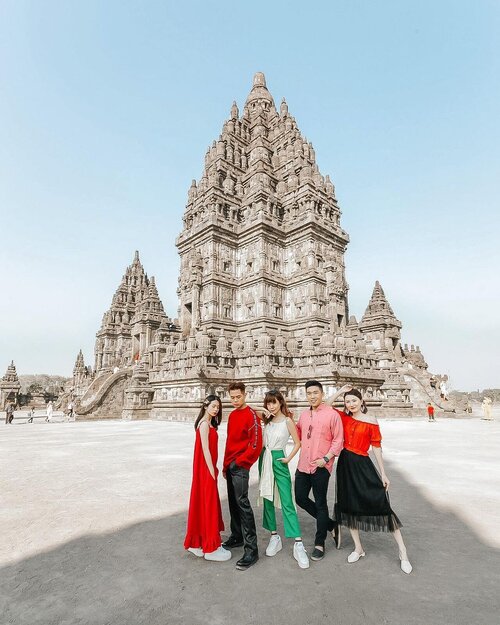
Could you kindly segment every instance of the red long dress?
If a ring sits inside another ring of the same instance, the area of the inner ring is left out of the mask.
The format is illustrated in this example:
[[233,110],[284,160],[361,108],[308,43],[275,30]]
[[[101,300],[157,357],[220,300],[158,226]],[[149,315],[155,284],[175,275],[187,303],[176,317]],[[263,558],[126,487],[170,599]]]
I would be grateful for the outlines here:
[[209,448],[216,476],[215,481],[211,476],[204,457],[199,428],[196,432],[193,463],[193,473],[186,536],[184,542],[184,548],[201,548],[204,553],[209,553],[221,546],[220,531],[224,530],[221,507],[217,485],[217,479],[218,471],[216,467],[218,455],[218,434],[214,427],[209,427]]

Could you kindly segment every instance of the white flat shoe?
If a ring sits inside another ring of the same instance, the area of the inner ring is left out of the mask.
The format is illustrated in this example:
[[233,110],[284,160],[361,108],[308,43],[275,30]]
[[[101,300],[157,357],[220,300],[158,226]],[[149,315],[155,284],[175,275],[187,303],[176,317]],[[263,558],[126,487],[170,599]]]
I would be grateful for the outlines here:
[[359,553],[355,551],[353,551],[347,558],[347,562],[349,563],[353,563],[357,562],[360,558],[365,556],[365,552]]
[[408,559],[402,559],[400,556],[400,565],[401,569],[405,574],[409,574],[412,572],[413,568],[411,564]]
[[204,553],[202,549],[200,548],[188,548],[187,551],[188,551],[197,557],[203,557],[204,555]]

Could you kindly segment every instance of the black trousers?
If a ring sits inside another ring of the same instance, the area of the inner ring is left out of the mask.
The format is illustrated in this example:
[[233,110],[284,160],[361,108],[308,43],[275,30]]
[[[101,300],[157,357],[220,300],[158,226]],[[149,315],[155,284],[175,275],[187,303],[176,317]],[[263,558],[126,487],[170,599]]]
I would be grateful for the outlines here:
[[239,541],[243,540],[245,554],[258,555],[257,538],[255,520],[248,496],[249,476],[249,470],[239,466],[232,462],[227,469],[226,474],[228,498],[231,520],[230,524],[231,532],[231,536]]
[[[303,509],[316,519],[317,530],[315,537],[315,545],[320,546],[324,546],[327,534],[327,531],[331,531],[335,528],[335,523],[329,516],[327,501],[327,494],[330,475],[329,471],[325,468],[318,468],[315,473],[309,474],[297,470],[295,476],[295,496],[297,505]],[[314,501],[308,497],[312,488]]]

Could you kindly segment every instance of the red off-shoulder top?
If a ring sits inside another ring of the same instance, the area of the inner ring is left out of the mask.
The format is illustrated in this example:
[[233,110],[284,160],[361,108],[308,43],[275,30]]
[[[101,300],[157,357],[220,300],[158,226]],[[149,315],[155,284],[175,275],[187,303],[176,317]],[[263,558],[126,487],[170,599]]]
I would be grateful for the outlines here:
[[344,431],[344,448],[359,455],[368,456],[368,451],[371,446],[376,447],[380,447],[382,438],[378,424],[374,424],[357,420],[341,411],[339,411],[342,420]]

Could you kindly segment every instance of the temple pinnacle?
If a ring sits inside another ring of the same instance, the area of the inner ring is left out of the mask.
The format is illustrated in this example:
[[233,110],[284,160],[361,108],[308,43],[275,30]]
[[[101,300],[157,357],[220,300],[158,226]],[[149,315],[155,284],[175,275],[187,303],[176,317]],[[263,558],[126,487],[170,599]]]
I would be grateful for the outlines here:
[[255,87],[260,86],[267,87],[264,73],[262,72],[256,72],[253,79],[253,86]]

